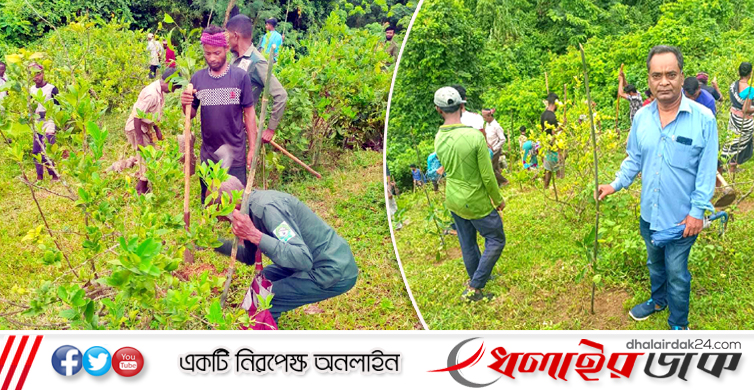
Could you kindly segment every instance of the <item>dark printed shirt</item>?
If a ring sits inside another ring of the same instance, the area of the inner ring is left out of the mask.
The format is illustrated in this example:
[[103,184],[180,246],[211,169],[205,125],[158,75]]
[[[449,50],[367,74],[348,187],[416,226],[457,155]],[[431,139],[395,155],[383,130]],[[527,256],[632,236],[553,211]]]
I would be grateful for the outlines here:
[[630,95],[629,93],[628,98],[630,109],[630,119],[632,123],[634,118],[634,117],[636,113],[643,105],[643,101],[640,95],[636,94],[637,95]]
[[553,128],[557,128],[559,124],[556,116],[554,112],[549,110],[545,110],[541,116],[540,121],[541,126],[543,131],[552,136],[552,129],[548,128],[547,124],[551,125]]
[[193,74],[191,81],[195,90],[197,91],[193,106],[197,108],[201,106],[201,120],[202,144],[200,156],[201,161],[208,161],[219,162],[222,158],[214,153],[222,146],[229,145],[229,157],[232,161],[230,167],[240,167],[246,165],[246,154],[247,136],[243,116],[244,108],[249,107],[253,104],[250,78],[245,71],[229,64],[226,72],[218,77],[210,75],[208,67]]

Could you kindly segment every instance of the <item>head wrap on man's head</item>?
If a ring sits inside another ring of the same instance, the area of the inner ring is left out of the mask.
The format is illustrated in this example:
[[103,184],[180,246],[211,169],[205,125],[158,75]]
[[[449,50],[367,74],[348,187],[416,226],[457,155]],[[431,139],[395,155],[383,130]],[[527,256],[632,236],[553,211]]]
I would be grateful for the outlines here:
[[709,76],[705,73],[703,72],[699,72],[696,76],[697,80],[702,82],[707,84]]
[[29,70],[33,71],[34,72],[39,72],[44,71],[44,69],[42,65],[35,62],[36,63],[31,63],[29,66]]
[[225,32],[218,32],[220,33],[212,34],[202,33],[200,40],[202,45],[207,45],[221,47],[227,47],[228,45],[226,34]]

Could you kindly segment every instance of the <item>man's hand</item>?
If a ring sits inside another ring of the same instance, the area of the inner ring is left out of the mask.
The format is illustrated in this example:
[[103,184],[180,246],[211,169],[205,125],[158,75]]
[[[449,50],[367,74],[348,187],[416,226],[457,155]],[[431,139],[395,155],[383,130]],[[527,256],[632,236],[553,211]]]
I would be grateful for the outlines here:
[[685,224],[686,226],[683,235],[684,239],[686,237],[697,235],[700,233],[703,227],[703,220],[695,218],[689,215],[679,224],[681,225]]
[[161,131],[157,125],[154,125],[154,129],[156,134],[157,139],[161,141],[163,140],[163,135]]
[[254,150],[250,148],[249,152],[247,154],[247,171],[252,168],[251,167],[254,153]]
[[244,214],[237,210],[233,210],[233,214],[232,231],[239,239],[246,240],[258,245],[260,242],[262,237],[261,233],[254,225],[248,215]]
[[715,76],[712,81],[711,84],[716,90],[718,88],[717,77]]
[[186,89],[184,89],[181,94],[181,103],[184,107],[185,106],[193,104],[194,98],[194,94],[197,90],[191,91],[191,92]]
[[263,143],[268,143],[272,140],[274,136],[275,131],[276,130],[268,129],[264,131],[262,135],[262,139]]
[[501,205],[498,205],[496,209],[499,211],[503,211],[506,205],[505,201],[504,200],[499,204]]
[[616,193],[615,192],[614,188],[610,185],[600,185],[597,190],[595,194],[595,198],[600,201],[602,200],[606,197],[614,193]]

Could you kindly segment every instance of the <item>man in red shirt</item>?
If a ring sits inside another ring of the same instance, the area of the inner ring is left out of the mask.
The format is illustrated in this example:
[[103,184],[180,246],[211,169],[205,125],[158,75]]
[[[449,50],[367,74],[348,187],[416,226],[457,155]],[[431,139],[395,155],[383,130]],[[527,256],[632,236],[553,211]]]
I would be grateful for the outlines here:
[[165,51],[165,55],[166,67],[171,68],[175,68],[176,66],[176,57],[174,52],[168,45],[167,39],[163,41],[163,46]]
[[654,100],[654,98],[650,89],[645,90],[645,94],[647,97],[646,101],[645,99],[642,106],[646,106],[653,102]]

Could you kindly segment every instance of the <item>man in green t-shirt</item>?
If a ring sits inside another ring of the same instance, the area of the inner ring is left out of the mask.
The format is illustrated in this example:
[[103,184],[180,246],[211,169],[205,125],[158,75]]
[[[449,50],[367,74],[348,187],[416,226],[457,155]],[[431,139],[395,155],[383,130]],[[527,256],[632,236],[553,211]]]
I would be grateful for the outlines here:
[[[482,292],[503,249],[506,241],[501,218],[498,212],[503,210],[505,204],[498,188],[484,135],[479,131],[461,124],[461,115],[465,102],[455,88],[444,87],[435,92],[434,102],[437,112],[443,117],[444,121],[435,138],[435,150],[445,169],[446,177],[446,207],[450,210],[455,222],[465,266],[470,279],[468,287],[461,297],[467,300],[474,301],[493,298],[493,294]],[[485,250],[481,255],[476,239],[477,232],[485,238]]]

